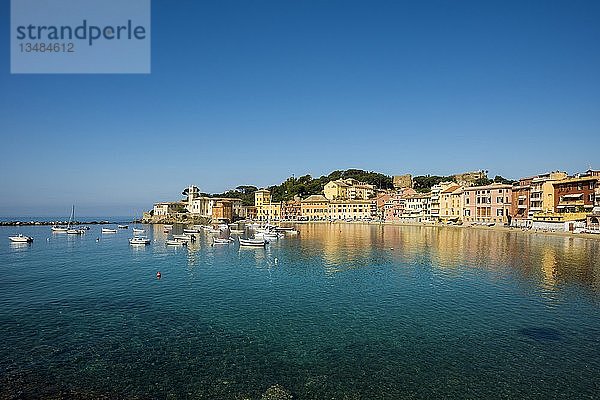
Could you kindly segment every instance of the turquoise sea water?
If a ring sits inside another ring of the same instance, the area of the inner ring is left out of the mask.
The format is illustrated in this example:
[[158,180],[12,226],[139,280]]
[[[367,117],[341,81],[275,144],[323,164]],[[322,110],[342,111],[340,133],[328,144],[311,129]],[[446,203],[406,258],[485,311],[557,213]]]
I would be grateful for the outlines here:
[[[83,237],[51,234],[49,227],[0,227],[0,398],[101,398],[172,399],[187,398],[258,399],[273,384],[281,385],[297,399],[570,399],[598,398],[600,369],[600,241],[568,237],[537,236],[520,233],[440,227],[411,227],[315,224],[299,226],[300,236],[285,238],[262,249],[239,249],[238,244],[213,248],[204,236],[190,249],[166,248],[161,226],[145,226],[153,242],[145,248],[133,248],[127,243],[131,230],[103,236],[96,225]],[[17,231],[36,237],[32,245],[12,245],[7,237]]]

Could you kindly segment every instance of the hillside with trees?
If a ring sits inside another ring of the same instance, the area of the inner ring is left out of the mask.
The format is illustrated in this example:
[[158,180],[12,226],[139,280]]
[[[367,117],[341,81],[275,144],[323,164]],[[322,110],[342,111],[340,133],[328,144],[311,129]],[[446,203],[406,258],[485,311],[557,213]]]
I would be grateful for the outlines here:
[[[314,178],[309,174],[298,177],[293,176],[288,178],[280,184],[267,187],[272,196],[272,201],[277,202],[293,199],[295,195],[303,198],[315,194],[323,194],[323,189],[325,184],[332,180],[352,178],[373,185],[379,189],[393,189],[393,181],[392,177],[380,173],[355,169],[350,169],[346,170],[337,170],[318,178]],[[223,193],[210,195],[212,197],[241,198],[244,205],[250,205],[254,204],[254,192],[258,188],[250,185],[243,185]]]

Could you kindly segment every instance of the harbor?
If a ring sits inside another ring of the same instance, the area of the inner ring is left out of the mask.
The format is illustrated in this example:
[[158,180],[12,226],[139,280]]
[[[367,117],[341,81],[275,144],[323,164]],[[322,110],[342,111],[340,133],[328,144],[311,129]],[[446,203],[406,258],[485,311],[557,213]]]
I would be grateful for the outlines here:
[[[405,225],[303,223],[293,226],[300,232],[271,242],[263,248],[213,244],[215,235],[203,229],[185,246],[167,246],[168,236],[183,234],[183,226],[140,225],[152,243],[146,246],[130,246],[131,230],[103,236],[98,225],[83,235],[51,234],[48,226],[23,227],[23,234],[37,238],[32,244],[8,244],[0,248],[0,260],[4,268],[0,305],[3,309],[0,339],[7,345],[0,349],[0,397],[55,397],[59,393],[74,398],[180,398],[261,399],[266,392],[287,393],[295,398],[434,398],[440,391],[458,398],[496,399],[500,393],[509,398],[592,398],[596,392],[594,377],[600,368],[596,355],[600,331],[598,241],[574,237],[528,235],[517,231]],[[12,233],[13,227],[0,227],[3,237]]]

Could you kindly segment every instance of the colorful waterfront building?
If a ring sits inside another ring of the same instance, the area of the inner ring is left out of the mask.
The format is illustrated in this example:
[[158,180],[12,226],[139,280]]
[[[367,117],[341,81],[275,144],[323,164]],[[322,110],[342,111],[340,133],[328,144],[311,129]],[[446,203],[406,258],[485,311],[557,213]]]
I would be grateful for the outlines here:
[[442,191],[454,186],[459,186],[454,182],[442,182],[431,187],[431,194],[430,201],[431,203],[430,208],[430,212],[431,216],[430,217],[432,221],[439,221],[440,219],[441,199],[441,195]]
[[[202,196],[198,187],[194,185],[190,185],[181,192],[185,197],[183,203],[190,216],[195,217],[209,218],[215,220],[227,220],[231,222],[245,217],[245,213],[242,204],[242,200],[238,198],[223,198]],[[219,210],[214,210],[215,206]]]
[[177,214],[184,210],[185,210],[185,203],[181,202],[160,202],[153,205],[152,216],[159,217],[173,217]]
[[333,221],[344,220],[350,221],[363,220],[370,220],[376,217],[377,211],[375,200],[330,200],[328,206],[328,219]]
[[324,197],[330,200],[366,200],[375,196],[375,187],[372,185],[364,183],[352,178],[342,179],[328,182],[324,187]]
[[244,218],[251,220],[257,220],[257,208],[254,206],[242,206],[242,210],[243,212]]
[[281,210],[281,202],[271,202],[271,195],[269,191],[265,189],[261,189],[256,191],[255,192],[255,205],[257,212],[257,220],[262,221],[276,221],[280,220]]
[[568,175],[567,172],[555,171],[549,173],[537,175],[538,176],[532,178],[530,185],[529,202],[529,208],[528,215],[531,220],[536,213],[551,213],[555,211],[554,192],[554,187],[552,183],[566,179]]
[[555,212],[559,213],[581,213],[590,212],[594,206],[595,190],[598,184],[599,177],[592,175],[587,175],[583,176],[578,176],[553,183],[554,189]]
[[496,183],[490,185],[467,187],[463,188],[463,221],[467,223],[482,223],[486,224],[493,223],[509,224],[510,220],[510,213],[512,198],[512,185]]
[[511,217],[511,226],[518,227],[531,227],[532,220],[529,213],[530,205],[531,184],[534,178],[533,176],[528,178],[521,178],[512,188],[512,194],[511,209],[510,213]]
[[298,220],[301,215],[301,202],[300,198],[296,196],[294,199],[282,202],[281,205],[281,221],[294,221]]
[[404,222],[424,222],[430,220],[431,193],[417,193],[413,194],[405,194],[402,196],[404,201],[402,205],[402,213],[399,217],[399,221]]
[[586,226],[589,231],[596,233],[600,233],[600,185],[597,185],[596,190],[595,188],[594,207],[591,213],[587,215],[586,220]]
[[301,218],[306,220],[313,221],[320,221],[327,220],[329,216],[328,212],[329,206],[329,200],[325,197],[321,195],[311,195],[305,199],[301,200]]
[[226,199],[217,199],[212,207],[212,222],[227,223],[234,221],[233,201]]
[[455,183],[454,184],[446,188],[440,192],[440,208],[439,219],[443,222],[457,222],[462,221],[463,203],[463,187]]

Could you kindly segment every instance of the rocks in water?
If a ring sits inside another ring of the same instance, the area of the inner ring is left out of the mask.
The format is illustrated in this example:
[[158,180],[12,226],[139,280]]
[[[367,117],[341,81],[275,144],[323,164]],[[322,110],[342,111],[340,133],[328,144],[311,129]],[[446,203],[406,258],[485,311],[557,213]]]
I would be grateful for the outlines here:
[[281,386],[276,384],[267,389],[261,398],[261,400],[290,400],[294,398],[291,393]]

